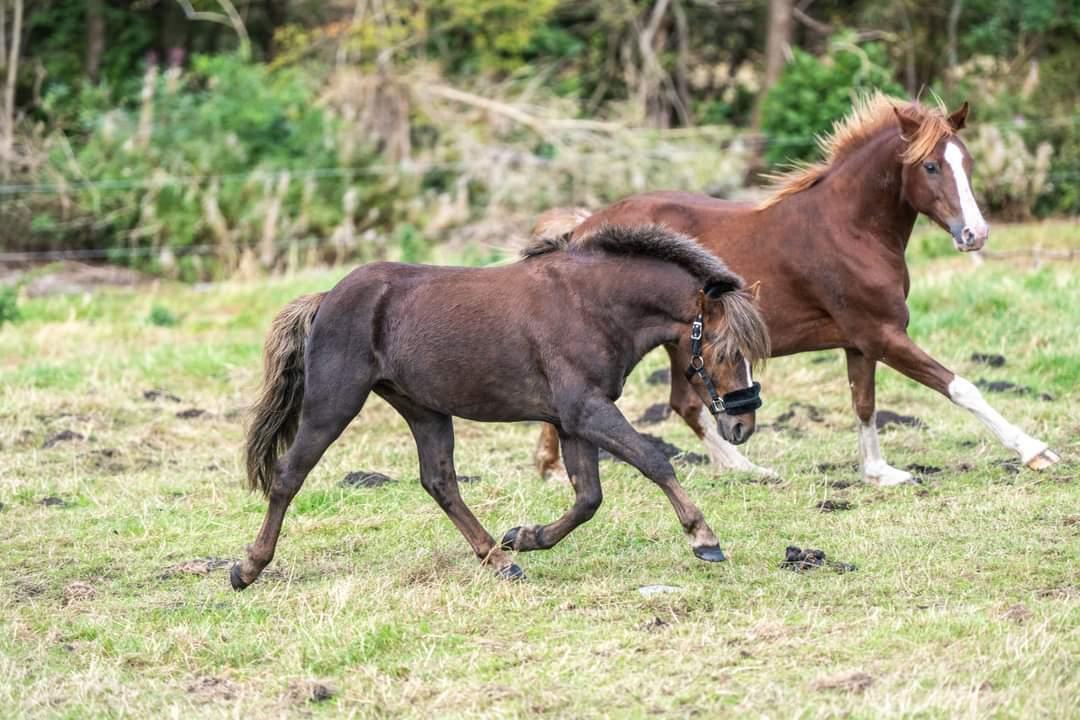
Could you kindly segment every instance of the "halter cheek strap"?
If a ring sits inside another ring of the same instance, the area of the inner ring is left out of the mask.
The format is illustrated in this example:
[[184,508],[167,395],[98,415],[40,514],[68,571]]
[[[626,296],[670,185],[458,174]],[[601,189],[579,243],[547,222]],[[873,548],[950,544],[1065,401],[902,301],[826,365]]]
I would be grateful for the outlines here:
[[692,380],[696,376],[700,379],[710,398],[709,410],[716,417],[723,413],[734,416],[753,411],[761,407],[760,384],[756,381],[749,387],[730,392],[721,397],[717,391],[714,383],[704,369],[704,362],[702,352],[703,324],[703,312],[699,311],[691,326],[691,359],[685,373],[687,379]]

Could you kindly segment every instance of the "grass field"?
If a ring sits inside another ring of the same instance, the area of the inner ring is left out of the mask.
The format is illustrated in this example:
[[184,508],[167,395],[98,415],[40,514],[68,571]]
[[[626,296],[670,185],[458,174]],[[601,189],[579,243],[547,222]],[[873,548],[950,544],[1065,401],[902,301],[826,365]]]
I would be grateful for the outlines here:
[[[0,332],[0,715],[35,717],[262,717],[296,715],[378,717],[687,717],[1075,717],[1080,688],[1080,276],[1075,265],[992,261],[976,267],[937,230],[921,232],[913,243],[912,334],[921,345],[968,379],[1005,380],[1035,389],[1035,395],[987,394],[994,407],[1062,454],[1062,463],[1041,475],[1025,470],[969,415],[887,369],[879,372],[879,407],[921,418],[925,428],[892,428],[881,435],[886,457],[896,466],[922,465],[923,484],[883,490],[857,483],[855,430],[840,350],[776,360],[760,376],[766,403],[746,453],[784,477],[772,485],[682,461],[679,474],[732,558],[717,566],[695,560],[661,492],[625,464],[603,463],[605,502],[597,516],[552,551],[520,555],[530,581],[506,585],[478,566],[464,541],[418,483],[414,447],[402,421],[376,397],[317,467],[287,516],[277,558],[260,580],[242,594],[228,589],[227,560],[239,557],[261,523],[265,501],[240,489],[243,411],[259,378],[262,335],[277,308],[301,292],[328,288],[344,271],[311,272],[294,278],[20,301],[21,320]],[[496,538],[510,526],[553,519],[570,504],[569,488],[536,480],[530,461],[537,426],[457,423],[457,467],[478,480],[462,487],[466,500]],[[993,247],[1080,247],[1080,225],[1060,223],[995,229]],[[633,373],[621,405],[632,420],[667,391],[645,381],[664,359],[655,352]],[[821,549],[858,570],[793,572],[778,568],[788,544]],[[690,451],[702,451],[686,426],[672,419],[644,428]],[[398,481],[378,488],[341,488],[338,481],[354,470],[380,470]],[[972,352],[1004,354],[1000,369],[973,363]],[[822,512],[816,506],[826,499],[851,503],[848,511]],[[678,589],[645,598],[638,589],[653,583]]]

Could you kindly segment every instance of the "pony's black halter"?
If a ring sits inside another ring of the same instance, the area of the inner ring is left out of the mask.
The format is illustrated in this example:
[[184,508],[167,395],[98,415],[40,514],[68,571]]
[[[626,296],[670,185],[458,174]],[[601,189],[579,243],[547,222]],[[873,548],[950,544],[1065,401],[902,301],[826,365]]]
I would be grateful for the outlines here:
[[756,381],[749,387],[726,393],[723,397],[719,396],[713,381],[705,371],[702,353],[703,323],[703,312],[699,312],[691,326],[691,360],[686,372],[687,379],[692,380],[695,375],[699,377],[710,397],[711,403],[709,410],[717,418],[722,412],[733,416],[753,411],[761,407],[760,384]]

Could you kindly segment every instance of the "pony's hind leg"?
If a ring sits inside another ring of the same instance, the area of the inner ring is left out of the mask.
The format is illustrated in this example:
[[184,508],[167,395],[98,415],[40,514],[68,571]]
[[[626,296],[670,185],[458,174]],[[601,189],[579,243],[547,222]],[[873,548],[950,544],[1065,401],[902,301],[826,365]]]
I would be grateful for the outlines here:
[[254,542],[247,549],[247,558],[232,568],[230,580],[234,590],[242,590],[252,583],[273,559],[285,512],[310,472],[325,452],[360,411],[370,391],[365,381],[341,382],[313,382],[309,371],[308,385],[305,389],[301,419],[295,439],[287,451],[277,462],[269,492],[269,506],[260,530]]
[[524,579],[524,573],[502,549],[480,523],[461,497],[453,459],[454,435],[451,417],[419,407],[402,397],[383,394],[384,398],[405,418],[415,439],[418,452],[421,484],[442,509],[465,538],[480,561],[493,567],[501,578],[511,580]]
[[671,377],[670,406],[678,414],[703,442],[713,468],[717,470],[725,470],[729,469],[747,471],[759,476],[769,478],[777,478],[778,474],[772,469],[757,465],[744,456],[735,446],[723,439],[716,426],[716,422],[691,386],[684,373],[690,358],[683,356],[675,347],[665,346],[671,360]]
[[563,435],[561,439],[564,459],[570,482],[575,492],[575,503],[565,514],[555,521],[546,525],[532,525],[512,528],[503,537],[501,543],[503,548],[521,551],[552,548],[573,530],[593,517],[602,503],[602,492],[599,479],[598,450],[595,445],[581,438]]

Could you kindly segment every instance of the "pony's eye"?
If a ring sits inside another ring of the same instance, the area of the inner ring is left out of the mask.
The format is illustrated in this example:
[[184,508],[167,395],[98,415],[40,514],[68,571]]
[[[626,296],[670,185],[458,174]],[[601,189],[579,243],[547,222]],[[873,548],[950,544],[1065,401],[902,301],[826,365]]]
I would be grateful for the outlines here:
[[937,163],[933,161],[927,161],[922,164],[924,168],[928,174],[935,174],[939,172],[939,167]]

